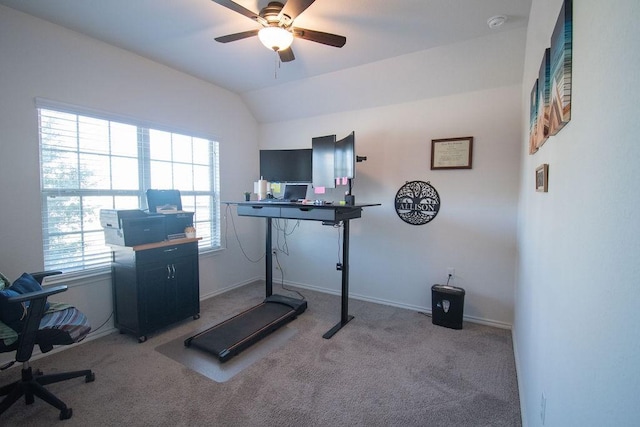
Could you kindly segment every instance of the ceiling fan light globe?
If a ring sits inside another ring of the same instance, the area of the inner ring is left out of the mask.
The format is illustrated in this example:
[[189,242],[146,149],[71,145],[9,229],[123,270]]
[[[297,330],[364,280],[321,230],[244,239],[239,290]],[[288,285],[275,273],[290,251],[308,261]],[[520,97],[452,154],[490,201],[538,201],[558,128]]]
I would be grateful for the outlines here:
[[284,50],[290,47],[294,38],[292,33],[280,27],[273,26],[262,28],[257,35],[264,46],[271,50],[277,51]]

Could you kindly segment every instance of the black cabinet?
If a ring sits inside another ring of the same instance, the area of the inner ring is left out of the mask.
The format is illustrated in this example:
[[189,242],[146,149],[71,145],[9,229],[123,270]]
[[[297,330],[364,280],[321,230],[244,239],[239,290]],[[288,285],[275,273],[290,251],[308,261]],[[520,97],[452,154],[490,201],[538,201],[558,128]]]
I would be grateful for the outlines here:
[[115,316],[115,326],[123,333],[129,333],[137,336],[140,342],[146,341],[147,334],[189,317],[199,318],[199,280],[197,239],[180,239],[180,240],[130,247],[113,246],[112,272]]

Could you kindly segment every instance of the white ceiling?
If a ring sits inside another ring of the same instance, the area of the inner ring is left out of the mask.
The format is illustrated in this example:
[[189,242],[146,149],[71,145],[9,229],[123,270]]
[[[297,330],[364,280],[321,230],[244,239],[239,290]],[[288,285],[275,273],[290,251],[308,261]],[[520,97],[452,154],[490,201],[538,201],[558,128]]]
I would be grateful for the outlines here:
[[[166,65],[235,92],[243,96],[285,84],[298,83],[304,80],[408,54],[490,35],[494,33],[526,27],[532,0],[318,0],[295,19],[295,26],[343,35],[348,39],[344,48],[336,48],[298,39],[291,45],[296,57],[295,61],[279,64],[275,53],[268,50],[254,37],[226,44],[213,41],[218,36],[259,28],[257,22],[208,0],[0,0],[1,4],[52,22]],[[266,5],[269,0],[235,0],[239,4],[255,12]],[[496,15],[507,15],[508,21],[497,30],[488,28],[487,19]]]

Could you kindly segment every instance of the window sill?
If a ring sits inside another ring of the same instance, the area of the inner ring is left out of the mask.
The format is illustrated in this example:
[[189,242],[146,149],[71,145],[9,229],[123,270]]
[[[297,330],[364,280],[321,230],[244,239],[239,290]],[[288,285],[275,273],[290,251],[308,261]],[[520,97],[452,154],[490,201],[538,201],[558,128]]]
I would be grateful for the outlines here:
[[100,268],[76,271],[67,273],[63,272],[62,274],[45,277],[43,284],[44,286],[61,284],[65,284],[71,286],[75,283],[81,282],[83,284],[87,283],[88,279],[105,279],[111,276],[111,267],[102,267]]

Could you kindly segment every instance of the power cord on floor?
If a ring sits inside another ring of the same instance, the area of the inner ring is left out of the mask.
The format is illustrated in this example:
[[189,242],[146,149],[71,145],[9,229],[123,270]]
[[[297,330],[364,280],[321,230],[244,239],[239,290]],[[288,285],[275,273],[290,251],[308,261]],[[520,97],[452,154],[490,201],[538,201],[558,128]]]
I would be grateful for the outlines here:
[[114,311],[112,311],[108,318],[97,328],[92,330],[88,335],[92,335],[98,332],[101,328],[105,326],[113,316],[114,315]]

